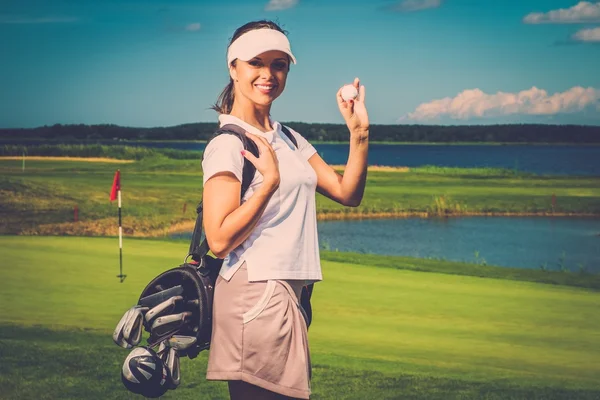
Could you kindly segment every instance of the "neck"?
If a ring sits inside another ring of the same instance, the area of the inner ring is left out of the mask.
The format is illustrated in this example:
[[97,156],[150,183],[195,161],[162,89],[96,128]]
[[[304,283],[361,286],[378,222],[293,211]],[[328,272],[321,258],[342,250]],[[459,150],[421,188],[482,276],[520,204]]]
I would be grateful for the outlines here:
[[234,116],[255,127],[263,132],[267,132],[273,129],[271,124],[270,115],[270,104],[266,106],[259,106],[255,104],[242,104],[242,101],[235,101],[232,108],[230,115]]

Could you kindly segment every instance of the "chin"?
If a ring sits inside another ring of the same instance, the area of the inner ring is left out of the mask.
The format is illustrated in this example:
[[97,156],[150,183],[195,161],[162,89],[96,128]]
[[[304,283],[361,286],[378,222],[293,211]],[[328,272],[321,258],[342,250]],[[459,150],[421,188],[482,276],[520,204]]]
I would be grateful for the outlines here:
[[271,104],[274,100],[278,98],[279,96],[274,97],[262,95],[263,96],[257,96],[253,99],[252,99],[255,104],[263,106],[267,106]]

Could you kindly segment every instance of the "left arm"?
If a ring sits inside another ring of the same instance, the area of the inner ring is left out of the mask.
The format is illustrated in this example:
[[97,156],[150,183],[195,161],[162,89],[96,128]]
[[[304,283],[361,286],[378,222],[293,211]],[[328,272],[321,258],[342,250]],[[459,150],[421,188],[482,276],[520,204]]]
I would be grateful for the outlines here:
[[308,161],[317,174],[317,191],[323,195],[343,205],[354,207],[359,206],[362,200],[366,183],[369,130],[368,114],[365,105],[365,86],[359,87],[359,78],[355,78],[353,85],[358,89],[359,95],[355,100],[344,101],[341,95],[341,88],[336,95],[340,111],[350,132],[350,146],[349,155],[343,175],[337,172],[322,159],[318,154],[314,154]]

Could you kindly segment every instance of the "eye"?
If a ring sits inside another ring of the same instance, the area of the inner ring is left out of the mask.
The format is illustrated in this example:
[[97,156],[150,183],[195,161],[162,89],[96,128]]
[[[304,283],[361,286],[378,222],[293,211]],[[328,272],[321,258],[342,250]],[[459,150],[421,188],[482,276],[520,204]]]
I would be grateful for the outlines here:
[[274,69],[279,70],[283,70],[287,69],[287,63],[283,61],[277,61],[272,64]]
[[258,60],[251,60],[247,63],[250,65],[256,67],[260,67],[262,65],[260,61]]

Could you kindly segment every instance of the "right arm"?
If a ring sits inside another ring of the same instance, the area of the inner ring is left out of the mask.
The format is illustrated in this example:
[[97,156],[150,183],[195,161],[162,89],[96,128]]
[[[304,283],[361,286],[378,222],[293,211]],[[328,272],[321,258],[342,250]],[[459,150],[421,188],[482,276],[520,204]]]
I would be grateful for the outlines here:
[[211,250],[218,258],[223,258],[239,245],[249,236],[261,217],[271,197],[279,186],[279,173],[276,156],[270,145],[261,137],[249,134],[249,138],[255,141],[259,149],[259,158],[254,157],[250,152],[245,152],[244,157],[254,164],[256,168],[263,176],[263,183],[244,204],[240,205],[241,189],[241,183],[232,172],[225,171],[214,174],[205,182],[203,192],[203,222],[208,243]]

